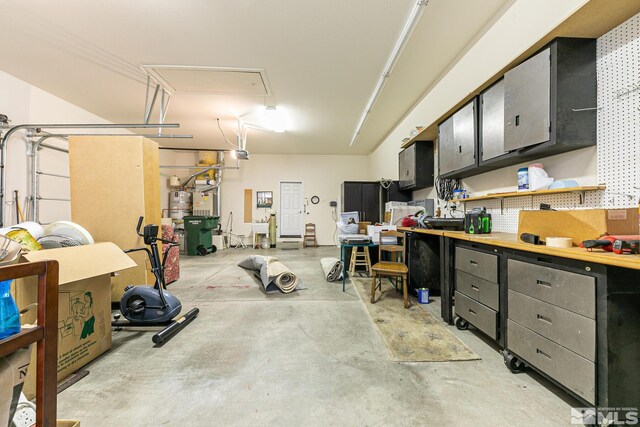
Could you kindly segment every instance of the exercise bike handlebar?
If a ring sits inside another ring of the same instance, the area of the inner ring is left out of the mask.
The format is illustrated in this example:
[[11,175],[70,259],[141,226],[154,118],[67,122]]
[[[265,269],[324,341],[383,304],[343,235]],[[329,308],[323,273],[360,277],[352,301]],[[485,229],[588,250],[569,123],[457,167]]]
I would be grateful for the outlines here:
[[137,224],[136,231],[139,236],[143,237],[143,234],[140,230],[143,223],[144,217],[142,216],[140,216]]
[[[143,224],[144,218],[143,216],[140,216],[137,223],[136,230],[137,234],[141,237],[144,237],[144,235],[141,231],[141,228]],[[178,242],[167,240],[160,238],[158,238],[154,239],[163,243],[172,244],[175,246],[179,246]]]
[[129,253],[139,251],[144,251],[149,255],[147,256],[151,257],[151,252],[148,248],[144,247],[145,248],[140,248],[130,249],[124,250],[124,253]]

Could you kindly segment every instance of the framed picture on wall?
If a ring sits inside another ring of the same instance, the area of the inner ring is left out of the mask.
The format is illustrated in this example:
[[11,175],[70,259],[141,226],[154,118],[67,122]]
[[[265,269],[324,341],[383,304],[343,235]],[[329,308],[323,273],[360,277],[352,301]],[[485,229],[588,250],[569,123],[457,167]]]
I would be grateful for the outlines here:
[[260,208],[271,208],[273,204],[273,192],[271,191],[257,191],[257,207]]

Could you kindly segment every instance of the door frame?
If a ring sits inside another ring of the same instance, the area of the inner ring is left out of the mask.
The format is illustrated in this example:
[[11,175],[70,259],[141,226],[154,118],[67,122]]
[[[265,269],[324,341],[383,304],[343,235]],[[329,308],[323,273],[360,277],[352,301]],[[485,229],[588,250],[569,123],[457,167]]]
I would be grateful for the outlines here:
[[282,237],[281,230],[282,232],[282,217],[283,219],[282,210],[282,183],[300,183],[302,190],[302,194],[301,201],[302,205],[301,207],[303,218],[302,222],[300,226],[300,237],[302,238],[304,235],[304,225],[305,227],[304,215],[306,215],[305,207],[304,190],[304,184],[303,180],[279,180],[279,207],[278,224],[277,237],[280,238]]

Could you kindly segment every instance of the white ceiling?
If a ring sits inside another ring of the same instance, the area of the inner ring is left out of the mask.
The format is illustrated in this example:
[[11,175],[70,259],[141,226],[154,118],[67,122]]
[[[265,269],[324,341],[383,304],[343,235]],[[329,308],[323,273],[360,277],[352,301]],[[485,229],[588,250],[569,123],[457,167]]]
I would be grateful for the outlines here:
[[179,122],[183,126],[171,133],[194,134],[194,140],[160,140],[161,144],[182,147],[217,148],[228,147],[217,128],[215,118],[219,117],[227,136],[232,136],[236,125],[235,115],[242,115],[246,121],[261,124],[264,105],[275,105],[287,114],[291,126],[285,134],[253,130],[249,130],[248,149],[253,153],[365,154],[371,152],[479,34],[513,0],[431,0],[354,146],[350,148],[349,143],[359,119],[411,9],[417,0],[206,0],[101,0],[30,0],[2,1],[0,69],[113,122],[121,123],[142,122],[144,112],[146,76],[139,66],[149,64],[260,69],[268,80],[270,95],[220,95],[174,92],[165,122]]

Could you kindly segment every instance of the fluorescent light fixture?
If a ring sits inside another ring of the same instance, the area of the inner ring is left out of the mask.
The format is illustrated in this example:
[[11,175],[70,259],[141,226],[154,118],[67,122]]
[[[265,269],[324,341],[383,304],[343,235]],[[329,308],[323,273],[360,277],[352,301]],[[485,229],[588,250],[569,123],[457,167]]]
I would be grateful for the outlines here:
[[277,110],[275,106],[267,106],[265,110],[265,116],[266,122],[268,127],[275,132],[281,133],[285,132],[286,125],[285,122],[285,118],[281,110]]
[[420,0],[415,2],[413,7],[405,23],[399,38],[396,43],[389,57],[382,74],[377,82],[375,87],[360,119],[350,142],[350,147],[354,145],[365,123],[367,118],[379,96],[387,80],[390,76],[398,60],[400,55],[422,14],[424,8],[429,1]]

